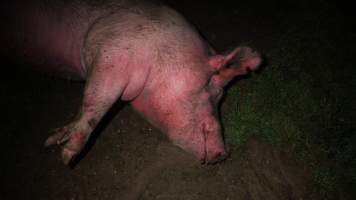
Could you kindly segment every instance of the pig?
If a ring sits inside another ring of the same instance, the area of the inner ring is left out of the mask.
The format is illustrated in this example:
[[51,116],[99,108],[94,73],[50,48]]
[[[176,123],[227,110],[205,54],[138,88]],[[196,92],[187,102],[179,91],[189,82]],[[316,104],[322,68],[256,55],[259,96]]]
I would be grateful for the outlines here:
[[262,60],[260,54],[245,46],[240,46],[219,55],[212,47],[198,32],[196,28],[189,23],[178,13],[162,3],[154,1],[121,0],[113,1],[74,1],[65,2],[50,1],[25,3],[8,5],[6,9],[18,11],[11,26],[16,36],[16,51],[22,51],[21,55],[34,64],[45,68],[49,71],[63,72],[86,81],[82,103],[76,117],[70,123],[59,129],[45,141],[45,146],[63,144],[62,159],[65,164],[70,163],[82,150],[96,126],[116,101],[129,101],[133,108],[167,136],[175,144],[191,154],[202,163],[215,163],[227,155],[218,114],[218,105],[223,93],[224,86],[236,76],[240,76],[257,69]]

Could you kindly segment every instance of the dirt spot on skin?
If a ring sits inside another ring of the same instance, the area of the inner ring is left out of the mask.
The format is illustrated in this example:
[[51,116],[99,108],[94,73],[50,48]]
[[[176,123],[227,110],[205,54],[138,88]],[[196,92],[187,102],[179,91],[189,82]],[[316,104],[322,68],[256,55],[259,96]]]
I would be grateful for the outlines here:
[[94,129],[97,124],[98,123],[96,119],[91,119],[88,121],[88,125],[92,128]]

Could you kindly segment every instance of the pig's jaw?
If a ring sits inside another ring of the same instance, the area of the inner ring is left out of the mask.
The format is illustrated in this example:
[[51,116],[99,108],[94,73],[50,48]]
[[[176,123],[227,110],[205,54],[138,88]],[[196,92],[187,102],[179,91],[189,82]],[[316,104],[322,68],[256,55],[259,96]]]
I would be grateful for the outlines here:
[[204,143],[204,147],[200,149],[202,150],[196,151],[198,150],[193,150],[193,148],[189,147],[189,145],[184,144],[176,142],[177,141],[172,140],[173,144],[179,147],[185,151],[193,155],[196,159],[198,161],[202,164],[205,164],[206,162],[207,157],[206,153],[207,153],[205,148],[206,148]]
[[[225,159],[227,154],[223,146],[212,144],[209,146],[207,145],[211,142],[207,141],[208,138],[207,135],[203,132],[196,135],[195,134],[195,139],[190,140],[186,141],[181,141],[174,139],[176,138],[171,138],[172,142],[179,147],[185,151],[191,154],[202,164],[214,164],[221,161]],[[201,138],[198,137],[201,136]]]

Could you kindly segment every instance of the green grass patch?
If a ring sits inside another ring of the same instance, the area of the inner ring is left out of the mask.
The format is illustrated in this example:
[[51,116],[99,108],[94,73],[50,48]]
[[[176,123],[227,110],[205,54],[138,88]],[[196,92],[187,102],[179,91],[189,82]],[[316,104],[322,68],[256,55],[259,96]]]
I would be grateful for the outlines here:
[[[356,71],[353,65],[351,46],[343,43],[345,39],[353,36],[343,33],[343,27],[339,25],[335,15],[329,15],[334,19],[327,21],[323,12],[316,14],[306,12],[303,16],[287,19],[291,21],[291,25],[279,39],[274,48],[266,54],[268,65],[261,73],[242,80],[228,91],[228,96],[236,102],[234,108],[223,118],[225,129],[226,141],[231,144],[237,149],[253,134],[282,149],[292,150],[299,158],[304,160],[312,169],[314,182],[314,190],[325,199],[331,199],[341,195],[346,192],[355,196],[356,180],[356,160],[355,107],[354,102],[356,91],[355,77]],[[341,32],[345,38],[339,38]]]

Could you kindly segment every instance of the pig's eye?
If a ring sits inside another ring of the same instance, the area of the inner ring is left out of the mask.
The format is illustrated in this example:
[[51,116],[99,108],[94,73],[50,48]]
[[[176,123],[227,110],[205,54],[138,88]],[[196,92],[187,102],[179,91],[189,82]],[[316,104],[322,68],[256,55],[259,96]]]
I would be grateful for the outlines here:
[[209,85],[206,87],[206,91],[211,95],[215,97],[221,96],[223,92],[223,89],[221,87],[211,86],[213,85]]
[[217,101],[219,101],[223,95],[223,89],[219,89],[215,95],[216,102]]
[[223,94],[223,90],[222,88],[218,88],[214,87],[215,88],[209,88],[208,91],[210,95],[209,99],[213,104],[217,104],[219,100],[220,100]]
[[219,89],[217,95],[216,93],[216,97],[218,100],[221,99],[221,98],[223,94],[223,89]]

